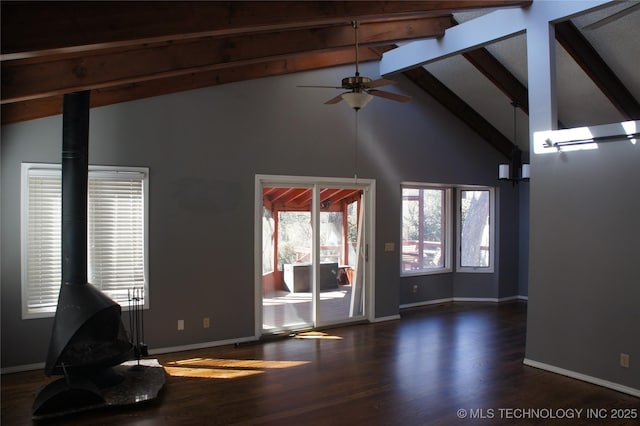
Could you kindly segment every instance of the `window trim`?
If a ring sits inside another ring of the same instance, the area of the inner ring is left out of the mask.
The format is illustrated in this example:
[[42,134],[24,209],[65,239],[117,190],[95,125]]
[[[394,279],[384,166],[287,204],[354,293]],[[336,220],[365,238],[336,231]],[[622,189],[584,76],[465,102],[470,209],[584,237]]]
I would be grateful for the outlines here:
[[[61,172],[61,164],[41,163],[33,163],[23,162],[21,166],[20,208],[21,280],[21,303],[22,319],[32,319],[53,317],[56,310],[35,312],[29,312],[28,301],[27,252],[28,224],[27,215],[29,210],[28,181],[31,171],[36,170],[43,175],[60,176]],[[149,228],[149,169],[145,167],[113,166],[103,166],[89,165],[89,174],[99,176],[124,174],[131,173],[142,174],[143,210],[143,246],[144,254],[143,258],[144,266],[144,309],[149,309],[149,246],[148,242]],[[122,310],[128,310],[128,305],[121,305]]]
[[[463,185],[465,186],[456,186],[456,251],[456,272],[465,273],[494,273],[495,267],[495,246],[496,224],[495,211],[496,213],[496,204],[495,188],[487,186]],[[474,267],[461,265],[461,234],[462,230],[461,197],[463,191],[489,191],[489,266],[485,267],[478,266]]]
[[404,271],[402,261],[402,244],[403,222],[402,216],[400,222],[400,254],[399,258],[400,270],[400,277],[406,277],[441,274],[453,272],[452,258],[453,248],[453,219],[453,190],[454,186],[442,184],[413,182],[401,182],[401,212],[402,210],[402,189],[417,189],[422,190],[426,189],[443,190],[445,196],[443,217],[444,215],[444,247],[442,251],[444,258],[443,267],[418,270],[414,271]]

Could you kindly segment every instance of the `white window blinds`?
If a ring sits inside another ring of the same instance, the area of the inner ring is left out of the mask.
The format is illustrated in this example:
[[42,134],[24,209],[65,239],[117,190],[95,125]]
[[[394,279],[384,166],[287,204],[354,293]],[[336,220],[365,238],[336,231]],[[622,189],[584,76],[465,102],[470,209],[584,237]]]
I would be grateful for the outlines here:
[[59,171],[51,170],[34,170],[28,175],[27,188],[28,194],[23,216],[27,220],[23,230],[23,314],[25,305],[29,313],[54,312],[56,307],[61,280],[61,180]]
[[101,172],[90,174],[88,190],[88,281],[97,287],[119,304],[126,305],[128,301],[128,290],[135,288],[143,289],[145,281],[144,254],[144,224],[143,173],[113,173]]
[[[146,274],[146,169],[91,167],[89,172],[88,193],[88,281],[124,307],[128,305],[128,290],[135,288],[143,289],[148,294]],[[59,166],[53,166],[25,164],[23,168],[23,186],[27,191],[23,199],[23,237],[23,317],[37,317],[49,315],[55,311],[61,280],[61,182]]]

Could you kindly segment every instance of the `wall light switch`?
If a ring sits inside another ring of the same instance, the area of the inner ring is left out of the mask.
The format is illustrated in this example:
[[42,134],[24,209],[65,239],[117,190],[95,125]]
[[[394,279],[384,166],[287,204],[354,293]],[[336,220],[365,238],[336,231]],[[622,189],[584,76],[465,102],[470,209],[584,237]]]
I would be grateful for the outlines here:
[[184,320],[178,320],[177,326],[177,330],[181,331],[184,330]]

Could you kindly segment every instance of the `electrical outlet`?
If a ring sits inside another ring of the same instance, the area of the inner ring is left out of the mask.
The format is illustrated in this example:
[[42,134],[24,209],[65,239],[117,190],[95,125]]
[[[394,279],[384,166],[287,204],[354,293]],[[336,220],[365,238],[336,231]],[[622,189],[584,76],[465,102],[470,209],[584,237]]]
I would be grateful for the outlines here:
[[418,289],[418,285],[414,284],[412,288],[412,292],[415,293],[417,293]]
[[620,366],[624,368],[629,368],[630,359],[629,354],[624,353],[620,353]]
[[184,320],[178,320],[177,325],[177,330],[180,331],[184,330]]
[[210,321],[209,317],[204,317],[203,320],[203,328],[205,328],[206,329],[210,327]]

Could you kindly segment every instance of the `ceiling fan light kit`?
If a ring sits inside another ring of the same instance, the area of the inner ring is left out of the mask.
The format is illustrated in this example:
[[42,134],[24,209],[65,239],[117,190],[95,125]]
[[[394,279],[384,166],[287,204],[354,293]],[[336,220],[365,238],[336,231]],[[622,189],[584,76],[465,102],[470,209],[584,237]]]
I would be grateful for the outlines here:
[[341,96],[349,106],[355,110],[358,110],[362,108],[369,102],[373,99],[373,96],[363,91],[361,92],[351,92],[343,93]]
[[352,21],[352,25],[354,29],[355,43],[355,75],[343,78],[339,87],[331,86],[299,86],[297,87],[342,89],[349,91],[336,96],[325,102],[325,104],[334,104],[339,102],[345,100],[350,107],[357,111],[362,108],[376,96],[399,102],[405,102],[410,101],[411,97],[395,93],[377,90],[375,88],[396,83],[394,81],[383,79],[373,80],[369,77],[361,76],[359,72],[358,49],[358,35],[359,21]]

